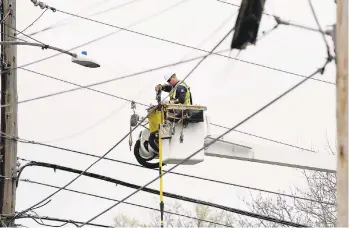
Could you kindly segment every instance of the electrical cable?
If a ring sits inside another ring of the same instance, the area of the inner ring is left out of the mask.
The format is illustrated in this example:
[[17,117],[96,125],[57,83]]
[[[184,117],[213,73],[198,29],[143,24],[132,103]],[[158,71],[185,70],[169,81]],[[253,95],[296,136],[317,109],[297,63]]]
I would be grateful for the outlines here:
[[[301,149],[303,149],[302,147]],[[217,125],[216,124],[216,126],[217,126]],[[251,135],[251,134],[250,133],[250,135]],[[265,138],[264,137],[264,139],[265,139]],[[274,140],[274,142],[275,142],[275,141]],[[289,146],[289,145],[288,144],[288,146]],[[298,148],[299,148],[299,147],[298,146]]]
[[[80,177],[86,172],[103,158],[107,155],[115,148],[125,139],[136,129],[142,124],[149,115],[151,112],[132,129],[123,137],[106,152],[100,158],[95,161],[90,165],[81,173],[70,181],[64,186],[60,189],[54,192],[37,203],[19,213],[18,215],[24,214],[28,211],[29,211],[34,207],[44,202],[68,186]],[[197,67],[221,44],[229,35],[234,29],[233,27],[210,52],[210,53],[201,59],[187,75],[183,80],[183,81],[190,76]],[[177,84],[176,86],[171,89],[172,92],[179,85]],[[162,100],[163,102],[166,98],[166,97]],[[16,217],[12,218],[15,219],[15,218]]]
[[[21,34],[22,34],[27,37],[38,43],[42,44],[42,45],[46,46],[48,45],[32,37],[27,35],[15,28],[14,28],[11,26],[7,24],[3,24],[6,26]],[[17,66],[17,68],[6,70],[1,72],[5,72],[4,73],[10,70],[13,70],[18,68]]]
[[[123,107],[119,107],[113,111],[105,117],[81,131],[77,133],[71,134],[62,138],[62,137],[58,139],[47,141],[44,142],[44,143],[56,141],[69,138],[75,137],[75,136],[83,134],[97,126],[103,122],[117,111],[119,111],[127,104],[125,104],[121,106]],[[198,45],[199,47],[203,45],[209,39],[219,31],[226,23],[230,21],[230,19],[238,12],[235,12],[226,19],[207,37]],[[75,85],[75,83],[73,83],[60,79],[47,75],[41,74],[41,73],[30,70],[28,70],[24,68],[19,68],[25,70],[26,70],[30,72],[35,73],[42,76],[49,77],[49,78],[64,82],[66,83]],[[191,53],[188,53],[188,54],[181,58],[180,61],[183,61],[186,56]],[[145,89],[139,93],[139,94],[143,93],[146,89]],[[107,95],[114,97],[114,95],[110,94]],[[148,105],[144,104],[141,105],[143,105],[149,107]],[[148,88],[150,86],[145,86],[145,88]],[[79,85],[77,86],[81,87],[83,86]],[[133,100],[134,102],[132,103],[137,103]],[[101,91],[96,91],[99,92]]]
[[[97,41],[107,37],[121,30],[122,30],[134,33],[145,36],[174,44],[185,47],[204,52],[209,53],[209,51],[187,45],[172,41],[161,38],[156,37],[138,32],[129,29],[127,28],[133,26],[136,24],[131,24],[131,25],[125,28],[124,28],[101,22],[88,18],[62,11],[56,10],[58,11],[70,15],[82,18],[83,19],[92,21],[98,23],[100,23],[116,28],[120,29],[116,31],[95,39],[83,44],[70,49],[67,51],[70,51],[86,45]],[[245,63],[268,69],[300,77],[307,78],[305,77],[307,76],[296,73],[284,70],[269,66],[252,62],[245,60],[240,59],[225,55],[219,54],[221,53],[215,52],[217,53],[212,53],[215,55],[239,61]],[[16,67],[19,68],[31,65],[52,58],[61,54],[62,53],[57,53],[57,54],[29,63]],[[312,78],[312,80],[314,80],[325,83],[335,85],[335,83],[319,79]],[[12,69],[2,71],[2,73],[4,73]]]
[[[105,22],[98,21],[90,18],[88,18],[78,15],[64,11],[57,9],[56,8],[57,12],[58,12],[74,16],[93,22],[105,25],[111,27],[119,29],[121,29],[128,32],[133,33],[147,37],[165,42],[192,49],[208,53],[210,53],[209,51],[184,44],[177,42],[158,37],[135,31],[115,25],[110,24]],[[261,67],[276,71],[285,73],[289,74],[306,78],[306,76],[291,72],[273,67],[260,64],[240,59],[218,53],[212,53],[215,55],[227,58],[232,59],[249,64],[255,65]],[[330,84],[334,84],[335,83],[324,81],[322,81]]]
[[[23,219],[30,218],[34,220],[37,223],[44,226],[51,227],[61,227],[68,224],[74,224],[76,227],[77,225],[78,224],[82,224],[83,222],[73,220],[69,219],[65,219],[52,217],[46,216],[42,216],[26,214],[16,219]],[[40,223],[36,220],[36,219],[52,221],[61,222],[65,223],[57,226]],[[87,225],[98,227],[111,228],[113,228],[113,226],[104,225],[100,224],[92,223],[88,223]]]
[[[58,28],[62,26],[70,24],[69,19],[72,19],[70,18],[66,18],[54,24],[48,26],[38,31],[28,34],[29,36],[33,36],[52,29]],[[90,17],[95,16],[108,12],[120,9],[126,6],[141,0],[132,0],[130,1],[125,3],[103,10],[87,15],[87,17]],[[65,23],[64,23],[65,21],[69,21]],[[104,0],[103,2],[105,2]],[[95,7],[94,5],[93,7]]]
[[327,55],[330,56],[331,56],[331,54],[328,42],[327,41],[325,33],[322,28],[319,21],[314,8],[312,3],[311,0],[308,0],[308,2],[309,4],[313,15],[319,29],[322,35],[322,37],[324,41],[327,51]]
[[11,38],[17,39],[22,41],[25,42],[29,42],[23,39],[18,38],[14,36],[7,34],[6,34],[3,32],[0,33]]
[[[297,227],[306,227],[303,225],[283,220],[246,211],[217,204],[184,196],[166,192],[163,192],[163,195],[167,197],[184,201],[203,205],[220,209],[242,215],[269,221],[281,224]],[[154,189],[143,186],[142,187],[138,185],[129,183],[105,176],[89,172],[85,172],[84,175],[93,178],[112,183],[130,188],[136,189],[140,189],[145,192],[157,195],[159,195],[159,191]],[[56,169],[78,174],[83,172],[80,170],[71,168],[63,166],[47,163],[34,161],[31,161],[25,165],[21,167],[18,176],[20,175],[24,168],[31,166],[36,166]],[[124,200],[118,200],[117,204],[124,203]],[[81,227],[86,224],[83,223],[82,225],[77,227]],[[91,221],[88,221],[89,224]]]
[[[333,59],[327,59],[326,63],[324,65],[321,69],[318,69],[307,78],[301,81],[274,99],[266,104],[243,120],[222,134],[203,147],[198,150],[168,170],[171,171],[189,159],[194,156],[202,150],[208,147],[227,134],[236,128],[240,126],[268,107],[299,86],[318,73],[323,73],[327,64]],[[104,210],[100,213],[85,222],[90,222],[107,212],[113,208],[131,197],[147,186],[159,179],[159,177],[156,177],[132,193],[125,197],[119,202],[111,206]],[[302,226],[304,225],[297,224],[293,224],[292,225],[298,226]],[[162,176],[166,175],[168,173],[163,173]],[[85,225],[86,224],[83,224],[78,227],[81,227]],[[271,218],[265,218],[266,220]],[[285,222],[280,224],[285,224],[286,226]]]
[[[99,85],[113,81],[119,80],[128,77],[133,77],[141,74],[144,72],[139,72],[129,75],[119,77],[105,81],[99,82],[92,84],[84,86],[57,78],[52,76],[34,71],[24,68],[20,68],[20,69],[40,75],[54,79],[60,81],[70,84],[79,86],[79,88],[77,88],[66,90],[59,92],[47,95],[37,97],[26,100],[20,101],[17,103],[24,103],[53,96],[58,95],[69,92],[71,92],[86,88],[87,89],[100,93],[131,102],[134,102],[143,106],[149,107],[150,106],[143,103],[137,102],[133,100],[124,98],[109,93],[103,92],[95,89],[91,89],[88,87]],[[316,151],[309,149],[297,146],[283,142],[271,139],[253,134],[246,132],[235,130],[236,132],[269,141],[283,145],[307,151],[316,153]],[[210,123],[211,125],[216,126],[222,128],[228,129],[228,128],[218,124]],[[160,68],[154,68],[150,70],[157,70]],[[183,63],[183,61],[182,60],[179,64]],[[196,58],[195,59],[195,60],[199,58],[202,58],[200,57]],[[194,59],[190,59],[191,61]],[[149,72],[148,69],[147,72]],[[166,67],[168,66],[167,64]]]
[[[173,66],[181,64],[190,62],[198,59],[203,57],[205,56],[201,56],[186,60],[181,59],[181,61],[166,65],[154,68],[148,70],[135,73],[128,75],[115,78],[100,82],[99,82],[84,86],[64,80],[45,74],[35,71],[24,68],[22,67],[18,69],[20,69],[24,70],[43,76],[56,80],[63,82],[80,87],[81,88],[67,90],[52,94],[41,96],[26,100],[22,101],[17,102],[19,103],[24,103],[45,98],[50,97],[68,92],[76,91],[76,90],[85,88],[100,93],[125,100],[125,98],[119,97],[112,94],[93,89],[90,89],[89,87],[103,84],[118,80],[127,78],[140,75],[141,74],[151,72],[157,70],[163,69],[167,67],[173,67]],[[229,20],[234,14],[230,16],[229,16],[213,33],[198,46],[200,46],[207,41],[208,38],[209,38],[226,24]],[[138,103],[138,104],[149,107],[148,105],[140,103]],[[220,53],[226,51],[230,50],[228,49],[226,50],[220,51]]]
[[[294,145],[279,141],[275,140],[260,136],[246,132],[237,130],[233,130],[236,132],[250,136],[261,139],[272,142],[283,145],[290,147],[296,148],[297,149],[311,152],[316,153],[317,153],[316,151],[309,149],[301,147]],[[210,125],[211,125],[222,128],[227,129],[231,129],[229,128],[218,124],[210,123]]]
[[[288,194],[277,192],[267,190],[253,187],[236,184],[217,180],[198,176],[180,173],[176,172],[172,172],[167,170],[162,170],[165,172],[180,176],[187,177],[200,180],[231,186],[248,189],[277,195],[281,195],[287,197],[304,200],[312,202],[320,203],[324,204],[333,205],[333,203],[324,201],[320,201],[312,199],[306,198],[300,196],[296,196]],[[67,148],[60,147],[43,143],[34,141],[32,141],[20,138],[18,138],[14,140],[16,140],[19,142],[24,143],[43,146],[68,152],[82,155],[97,158],[101,158],[101,156],[96,155]],[[111,158],[105,157],[104,156],[103,160],[119,163],[132,166],[139,167],[145,169],[157,171],[157,169],[149,169],[143,166],[136,164]]]
[[[220,223],[207,220],[193,217],[186,215],[169,211],[164,210],[165,213],[174,215],[182,217],[188,218],[199,221],[215,224],[216,225],[230,227],[230,226]],[[74,190],[67,188],[63,190],[76,193],[93,197],[110,201],[119,202],[116,199],[103,196],[89,193],[80,191]],[[38,182],[29,180],[27,179],[18,179],[21,181],[29,183],[58,189],[60,187],[48,184]],[[146,209],[156,211],[160,211],[159,209],[142,205],[133,203],[125,202],[124,203],[129,205]]]
[[[132,27],[140,24],[155,17],[164,13],[190,0],[183,0],[181,1],[176,3],[164,9],[146,17],[139,20],[127,26],[126,28],[130,28]],[[71,51],[76,49],[87,45],[98,41],[118,33],[122,31],[121,29],[109,33],[79,45],[69,49],[69,50],[66,51]],[[1,71],[0,70],[0,74],[6,73],[6,72],[31,65],[47,60],[60,55],[63,54],[60,52],[53,55],[28,63],[22,65],[17,67]]]
[[[48,9],[46,8],[35,20],[24,29],[20,32],[19,33],[23,34],[27,29],[34,25],[34,23],[38,21],[44,14]],[[28,36],[30,36],[29,34]]]
[[[56,80],[70,84],[79,86],[80,87],[76,88],[65,90],[58,92],[48,94],[24,100],[18,102],[18,104],[25,103],[50,97],[75,91],[82,89],[87,89],[93,86],[101,85],[107,83],[119,80],[133,77],[141,75],[147,73],[163,69],[169,67],[186,63],[191,62],[204,57],[205,56],[199,56],[193,58],[168,64],[157,67],[126,75],[114,78],[83,86],[64,80],[45,74],[25,68],[22,67],[18,69],[20,69],[43,76]],[[107,96],[108,94],[104,92],[94,89],[89,89],[92,91],[103,93]],[[5,104],[0,107],[4,107],[9,106],[9,104]],[[220,51],[221,52],[225,52],[230,50],[228,49],[224,50]],[[114,97],[114,95],[110,94],[109,95]],[[147,104],[140,104],[144,106]]]
[[3,23],[7,20],[10,13],[10,10],[9,10],[0,22],[0,24],[5,24]]
[[[216,0],[216,1],[227,4],[238,7],[239,9],[240,7],[241,6],[233,3],[227,2],[220,0]],[[262,13],[269,16],[276,17],[274,15],[267,13],[263,11]]]
[[[34,71],[24,68],[20,68],[20,69],[33,73],[50,78],[56,80],[69,84],[77,86],[81,89],[86,89],[102,94],[106,95],[123,100],[130,102],[132,102],[132,100],[125,98],[109,93],[94,89],[89,86],[84,86],[68,81],[51,76]],[[142,103],[136,102],[134,102],[140,105],[148,107],[148,105]],[[113,81],[122,79],[122,77],[118,77],[117,79],[113,79]],[[26,101],[20,101],[17,103],[21,103],[28,102],[28,100]],[[94,85],[100,85],[100,83],[94,83]],[[32,98],[34,99],[29,99],[31,100],[35,99],[36,100],[39,98]],[[48,97],[50,95],[45,95],[44,97]],[[57,92],[60,94],[62,94],[61,92]],[[54,95],[58,95],[56,94],[58,93],[54,93]],[[43,96],[40,96],[41,99]],[[52,96],[51,93],[50,96]],[[111,81],[110,79],[109,82]],[[71,91],[73,90],[68,90]],[[77,89],[76,87],[75,89]]]
[[[258,136],[250,134],[245,132],[237,131],[238,132],[252,136],[264,139],[264,140],[268,140],[274,142],[283,144],[289,146],[294,147],[299,149],[311,151],[312,150],[310,150],[303,148],[302,148],[288,144],[283,143],[278,141],[273,140]],[[227,128],[216,124],[212,124],[212,125],[217,126],[224,128]],[[29,71],[33,72],[34,71],[28,70]],[[28,69],[23,69],[26,70]],[[289,196],[292,197],[294,196]],[[201,58],[200,56],[199,58]],[[195,59],[197,59],[196,57]],[[39,74],[41,74],[40,72]],[[49,77],[51,77],[50,75]],[[60,80],[59,78],[58,80]],[[314,152],[313,150],[312,152]],[[86,153],[85,155],[87,155]],[[248,188],[250,188],[249,186]],[[277,192],[276,194],[278,194]],[[308,198],[307,200],[309,200]]]

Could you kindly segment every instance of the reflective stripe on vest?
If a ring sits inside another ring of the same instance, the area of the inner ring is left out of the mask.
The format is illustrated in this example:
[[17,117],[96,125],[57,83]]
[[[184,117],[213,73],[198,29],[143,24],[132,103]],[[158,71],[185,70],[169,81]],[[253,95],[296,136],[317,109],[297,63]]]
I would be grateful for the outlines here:
[[[180,84],[184,86],[187,90],[186,93],[185,100],[184,104],[190,105],[190,90],[189,92],[190,87],[185,83],[181,81],[177,83]],[[176,96],[176,93],[177,89],[176,89],[170,93],[170,99],[173,99],[174,100]]]

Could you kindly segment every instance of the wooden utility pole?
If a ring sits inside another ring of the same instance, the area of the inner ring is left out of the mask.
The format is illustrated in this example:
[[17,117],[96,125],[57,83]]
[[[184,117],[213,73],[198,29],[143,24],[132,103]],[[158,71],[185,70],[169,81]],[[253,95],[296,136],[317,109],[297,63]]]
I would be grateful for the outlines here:
[[[1,75],[1,105],[8,105],[1,108],[1,170],[1,175],[5,177],[1,179],[1,189],[0,202],[1,214],[7,216],[12,216],[15,212],[16,183],[14,177],[16,176],[17,160],[17,141],[6,137],[18,137],[17,128],[17,70],[15,69],[17,66],[17,45],[1,45],[1,64],[3,73]],[[1,41],[14,41],[16,34],[16,0],[2,0],[1,7],[2,14],[1,15],[3,24],[1,26]],[[8,219],[2,219],[2,221],[7,226],[14,226],[14,220],[10,224]],[[7,70],[11,68],[15,70]]]
[[337,227],[348,227],[348,0],[337,0],[337,13],[336,36],[336,51],[337,73],[336,82],[337,108],[336,112],[337,120],[337,142],[338,140],[337,172]]

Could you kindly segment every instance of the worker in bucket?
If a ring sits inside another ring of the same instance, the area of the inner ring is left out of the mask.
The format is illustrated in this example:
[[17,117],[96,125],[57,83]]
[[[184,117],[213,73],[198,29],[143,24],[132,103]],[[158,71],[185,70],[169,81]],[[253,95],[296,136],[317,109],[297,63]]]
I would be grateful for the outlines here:
[[[162,84],[156,85],[155,89],[157,92],[159,88],[160,89],[165,92],[168,92],[170,97],[170,101],[171,103],[180,104],[191,105],[192,103],[192,96],[190,91],[190,87],[183,81],[178,80],[178,79],[175,73],[170,76],[165,76],[165,80],[166,80],[168,84]],[[172,92],[171,90],[177,85],[177,86]]]

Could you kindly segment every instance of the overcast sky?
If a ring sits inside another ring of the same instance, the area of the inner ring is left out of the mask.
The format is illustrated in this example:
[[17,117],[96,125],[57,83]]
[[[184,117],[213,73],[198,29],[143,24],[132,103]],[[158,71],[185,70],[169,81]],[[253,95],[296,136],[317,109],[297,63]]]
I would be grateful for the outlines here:
[[[86,90],[72,92],[21,104],[18,109],[19,137],[101,155],[111,148],[129,129],[130,103],[123,100]],[[194,103],[207,106],[212,123],[231,127],[304,78],[218,56],[210,56],[186,81],[191,87]],[[200,48],[210,50],[234,26],[238,8],[215,0],[190,0],[182,1],[138,0],[124,7],[100,14],[91,18],[157,37]],[[95,69],[86,68],[71,63],[71,56],[61,55],[26,67],[33,70],[82,85],[93,83],[205,54],[206,53],[126,31],[120,31],[115,34],[75,50],[79,52],[84,51],[101,64],[101,68]],[[325,153],[328,148],[327,138],[333,149],[335,146],[335,84],[310,80],[237,129]],[[326,48],[321,34],[288,26],[281,26],[242,52],[237,58],[308,76],[325,62]],[[304,181],[298,169],[216,158],[205,157],[205,161],[195,166],[181,166],[175,171],[275,191],[285,190],[294,185],[304,187]],[[48,10],[36,23],[25,32],[29,34],[66,19],[68,24],[32,36],[44,43],[65,49],[69,49],[117,30],[113,28]],[[94,87],[99,90],[147,104],[155,103],[154,85],[165,82],[163,76],[176,72],[179,78],[185,77],[199,60]],[[167,174],[164,178],[164,190],[170,192],[238,208],[245,208],[237,197],[249,197],[249,192],[245,189],[226,186]],[[61,190],[48,205],[35,211],[41,215],[85,221],[110,206],[112,202]],[[35,145],[18,143],[18,156],[25,159],[48,162],[84,170],[97,159],[55,149]],[[18,69],[18,87],[19,101],[77,87]],[[316,28],[316,24],[307,0],[267,0],[265,11],[291,21]],[[108,161],[100,161],[89,171],[137,184],[144,184],[156,176],[159,172]],[[128,2],[119,0],[59,0],[44,0],[47,4],[61,10],[86,16]],[[97,180],[81,177],[68,187],[78,190],[119,199],[135,190]],[[55,189],[28,183],[20,182],[17,192],[16,211],[25,209],[52,193]],[[20,177],[40,182],[62,186],[71,180],[76,175],[44,168],[29,167]],[[33,5],[30,0],[18,0],[17,5],[17,27],[20,31],[26,27],[42,13],[41,9]],[[148,219],[148,210],[122,204],[95,220],[96,223],[111,224],[118,213],[124,213],[139,219]],[[336,5],[330,0],[313,1],[322,28],[335,23]],[[18,51],[18,66],[56,54],[56,52],[33,47],[19,46]],[[138,163],[128,148],[128,137],[106,157],[128,162]],[[158,208],[158,196],[141,192],[131,198],[131,202]],[[314,77],[329,82],[335,83],[335,65],[331,62],[324,74]],[[270,142],[232,132],[235,139],[258,144],[277,146]],[[276,24],[272,17],[263,15],[259,33],[269,30]],[[229,48],[232,35],[218,49],[224,50]],[[18,220],[17,223],[30,226],[35,224],[29,220]],[[144,107],[137,105],[137,113],[145,115]],[[167,8],[171,8],[147,20],[142,20]],[[212,127],[211,132],[221,133],[225,130]],[[279,146],[275,153],[282,153],[286,146]],[[235,56],[238,51],[234,50],[223,54]],[[188,146],[188,156],[197,149]],[[159,181],[150,186],[158,190]],[[138,134],[138,128],[133,134],[134,142]],[[165,197],[165,204],[173,201]],[[240,1],[229,0],[239,5]],[[328,39],[332,49],[332,39]]]

